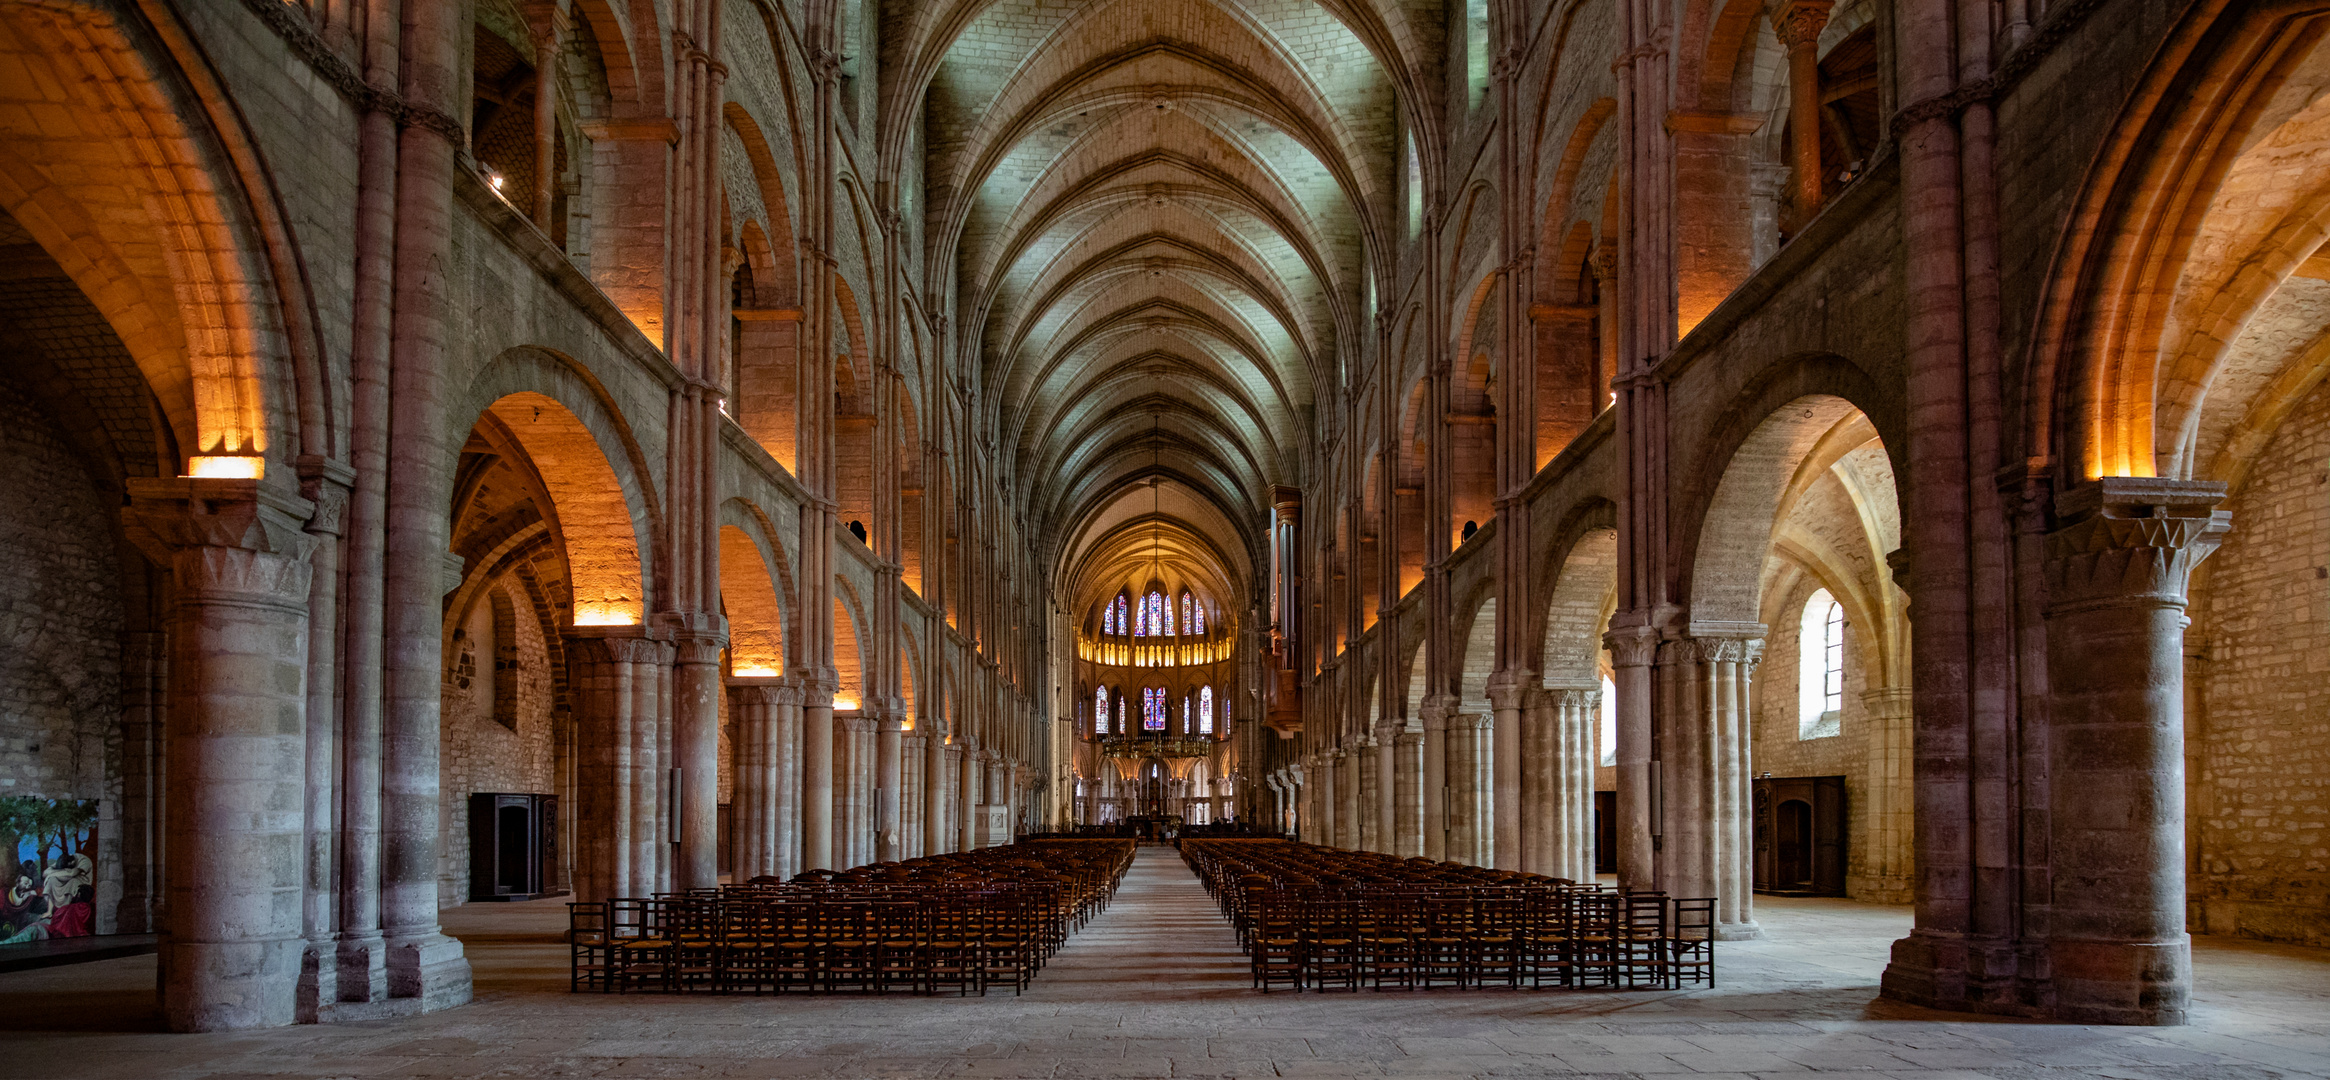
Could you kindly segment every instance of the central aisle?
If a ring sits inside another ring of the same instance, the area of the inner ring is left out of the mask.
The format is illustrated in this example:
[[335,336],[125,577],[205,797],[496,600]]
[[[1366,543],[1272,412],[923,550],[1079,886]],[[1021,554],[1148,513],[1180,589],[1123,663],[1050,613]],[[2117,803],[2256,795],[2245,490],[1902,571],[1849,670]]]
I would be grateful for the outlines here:
[[[1109,908],[1067,942],[1034,981],[1030,994],[1042,997],[1088,997],[1104,983],[1112,995],[1122,997],[1128,989],[1141,1000],[1186,1000],[1250,991],[1249,964],[1231,928],[1194,874],[1171,847],[1142,846]],[[1128,973],[1138,973],[1137,981],[1128,981]]]

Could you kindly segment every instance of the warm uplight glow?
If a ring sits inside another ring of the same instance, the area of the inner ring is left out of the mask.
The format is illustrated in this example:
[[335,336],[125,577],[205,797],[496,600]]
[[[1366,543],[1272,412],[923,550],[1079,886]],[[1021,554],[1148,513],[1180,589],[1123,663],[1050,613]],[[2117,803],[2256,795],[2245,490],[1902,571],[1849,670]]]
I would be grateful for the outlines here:
[[625,606],[603,603],[577,603],[575,610],[574,626],[618,626],[637,625],[640,621],[638,613]]
[[264,477],[264,459],[259,456],[195,456],[190,459],[190,470],[188,476],[202,478],[242,478],[259,479]]
[[837,711],[847,711],[860,709],[860,703],[856,698],[836,697],[833,702],[833,708]]
[[782,674],[778,669],[764,666],[746,666],[732,668],[732,675],[736,677],[751,678],[763,678],[776,677]]

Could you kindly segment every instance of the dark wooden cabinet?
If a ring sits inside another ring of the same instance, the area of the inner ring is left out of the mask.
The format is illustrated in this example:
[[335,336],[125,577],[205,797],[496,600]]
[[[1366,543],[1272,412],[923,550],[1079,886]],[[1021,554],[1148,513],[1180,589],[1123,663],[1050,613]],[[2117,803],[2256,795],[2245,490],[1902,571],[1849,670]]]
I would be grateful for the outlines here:
[[554,794],[474,793],[469,798],[470,872],[470,901],[516,901],[566,893],[555,883],[559,880],[558,799]]
[[1848,820],[1845,776],[1758,778],[1753,783],[1754,840],[1753,882],[1756,892],[1792,895],[1843,896],[1846,892]]
[[1596,791],[1594,797],[1594,869],[1596,874],[1616,874],[1617,825],[1616,791]]

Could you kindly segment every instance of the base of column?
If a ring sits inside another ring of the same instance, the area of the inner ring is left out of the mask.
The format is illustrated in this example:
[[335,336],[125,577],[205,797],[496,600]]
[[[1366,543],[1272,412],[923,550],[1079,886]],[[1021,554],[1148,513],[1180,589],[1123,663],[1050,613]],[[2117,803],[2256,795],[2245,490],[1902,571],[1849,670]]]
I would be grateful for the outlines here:
[[2178,1026],[2188,1022],[2191,982],[2190,938],[2184,937],[2169,942],[2118,942],[2054,941],[2047,949],[2055,1002],[2051,1013],[2057,1019],[2075,1023],[2154,1026]]
[[344,936],[338,941],[335,961],[337,992],[332,1003],[320,1009],[321,1013],[329,1013],[332,1006],[342,1003],[379,1001],[388,999],[385,941],[376,933],[357,936]]
[[471,970],[459,940],[432,932],[424,935],[390,939],[387,951],[387,973],[391,998],[418,1000],[421,1011],[428,1012],[464,1004],[470,1000],[472,992]]
[[1751,919],[1739,922],[1718,923],[1714,932],[1715,940],[1726,941],[1755,940],[1764,938],[1765,934],[1759,923]]
[[178,942],[165,939],[158,946],[162,1009],[166,1026],[176,1032],[224,1031],[289,1025],[297,1019],[297,989],[305,940],[298,938],[235,942]]
[[296,990],[296,1022],[304,1024],[320,1022],[323,1010],[339,995],[337,942],[327,937],[320,940],[311,939],[304,943],[300,975]]
[[2042,968],[2037,958],[2007,942],[1914,930],[1911,935],[1894,942],[1889,963],[1881,978],[1880,995],[1889,1000],[1940,1010],[2037,1017],[2052,1015],[2043,1003],[2045,983],[2031,974]]

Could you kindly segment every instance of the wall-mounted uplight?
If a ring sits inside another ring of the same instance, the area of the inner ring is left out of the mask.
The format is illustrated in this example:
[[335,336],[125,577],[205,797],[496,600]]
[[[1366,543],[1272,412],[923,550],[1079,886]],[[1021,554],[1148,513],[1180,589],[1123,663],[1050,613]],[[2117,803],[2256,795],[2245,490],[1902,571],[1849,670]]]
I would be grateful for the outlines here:
[[258,479],[263,478],[265,469],[264,459],[257,456],[235,455],[198,455],[190,458],[188,476],[200,478],[239,478]]
[[741,666],[732,668],[732,675],[736,677],[751,678],[769,678],[781,675],[779,669],[763,666]]
[[620,626],[637,625],[640,620],[638,614],[626,606],[607,603],[583,603],[576,605],[574,620],[575,626]]
[[487,180],[492,189],[498,193],[503,191],[506,183],[505,177],[497,171],[487,170],[486,175]]
[[850,711],[859,709],[861,704],[857,699],[851,698],[835,697],[832,707],[837,711]]

